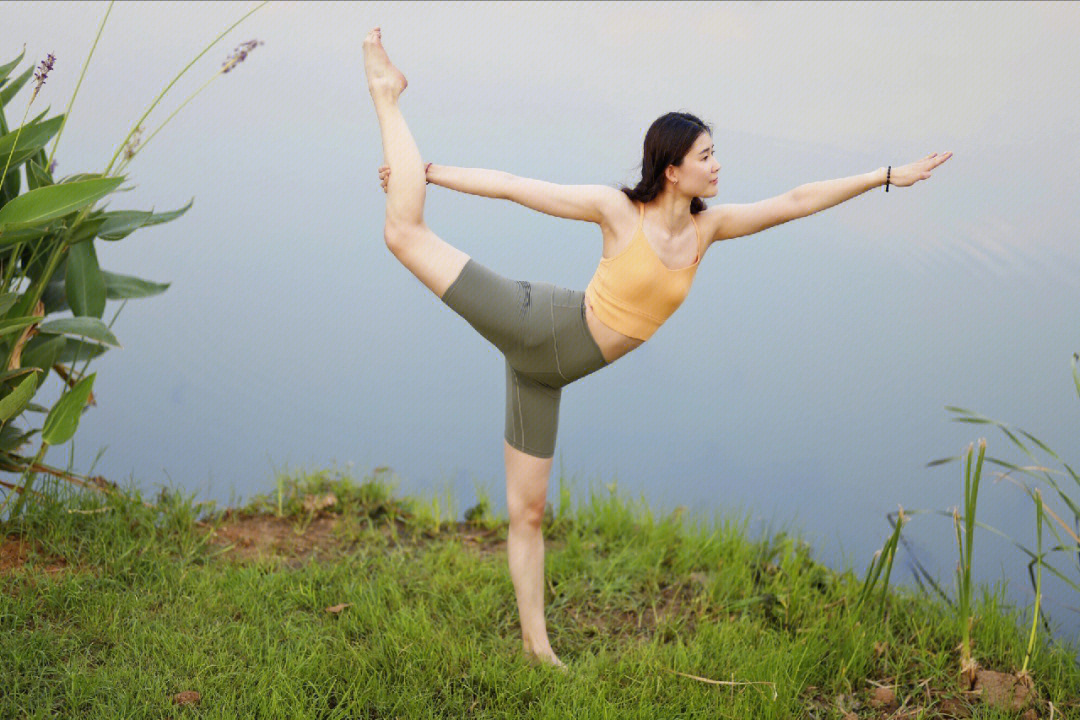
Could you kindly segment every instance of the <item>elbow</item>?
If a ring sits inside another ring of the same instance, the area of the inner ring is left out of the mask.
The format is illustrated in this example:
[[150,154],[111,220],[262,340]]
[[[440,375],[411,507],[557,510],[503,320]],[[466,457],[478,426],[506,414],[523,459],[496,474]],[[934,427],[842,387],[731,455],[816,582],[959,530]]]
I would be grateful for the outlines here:
[[814,213],[815,211],[805,193],[801,188],[795,188],[788,193],[789,197],[788,199],[789,209],[788,214],[791,219],[797,219],[805,217]]
[[494,179],[492,197],[499,199],[510,200],[514,200],[516,188],[520,182],[520,178],[504,171],[494,171],[495,175]]

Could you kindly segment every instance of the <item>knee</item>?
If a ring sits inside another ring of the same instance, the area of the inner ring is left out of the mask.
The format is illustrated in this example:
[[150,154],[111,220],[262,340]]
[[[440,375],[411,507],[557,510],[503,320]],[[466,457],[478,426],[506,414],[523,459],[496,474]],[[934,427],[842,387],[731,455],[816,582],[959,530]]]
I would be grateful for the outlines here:
[[543,498],[539,500],[526,502],[525,501],[508,503],[509,518],[510,524],[517,527],[540,528],[543,522],[545,511],[545,502]]
[[412,239],[419,235],[423,230],[423,226],[418,223],[411,223],[387,218],[384,227],[384,239],[388,248],[396,254],[398,250],[409,245]]

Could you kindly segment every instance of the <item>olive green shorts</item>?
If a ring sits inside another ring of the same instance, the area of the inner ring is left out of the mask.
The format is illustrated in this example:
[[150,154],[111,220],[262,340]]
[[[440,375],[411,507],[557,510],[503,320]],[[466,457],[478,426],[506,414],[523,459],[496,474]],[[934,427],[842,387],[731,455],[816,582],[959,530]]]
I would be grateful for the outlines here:
[[556,441],[561,388],[570,383],[607,365],[585,322],[584,292],[565,289],[549,283],[532,283],[507,279],[470,258],[441,299],[503,353],[506,363],[506,395],[505,438],[512,447],[537,457],[548,458],[553,456]]

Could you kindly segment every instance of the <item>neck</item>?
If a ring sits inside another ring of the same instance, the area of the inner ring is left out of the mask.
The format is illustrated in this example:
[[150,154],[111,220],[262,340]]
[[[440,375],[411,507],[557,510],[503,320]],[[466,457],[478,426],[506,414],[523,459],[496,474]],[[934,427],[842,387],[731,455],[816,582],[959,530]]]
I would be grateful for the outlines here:
[[679,193],[669,186],[647,205],[651,218],[667,229],[673,234],[677,233],[688,225],[691,221],[690,209],[692,197]]

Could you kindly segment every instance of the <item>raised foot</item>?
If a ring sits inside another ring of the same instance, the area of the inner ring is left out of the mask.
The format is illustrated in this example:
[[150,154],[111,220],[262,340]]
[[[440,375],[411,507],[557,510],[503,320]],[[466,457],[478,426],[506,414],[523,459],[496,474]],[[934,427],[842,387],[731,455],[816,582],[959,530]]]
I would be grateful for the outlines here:
[[377,94],[389,94],[392,99],[396,99],[407,86],[407,81],[405,77],[390,61],[381,43],[381,28],[374,28],[367,35],[362,44],[365,68],[369,89],[373,96]]

